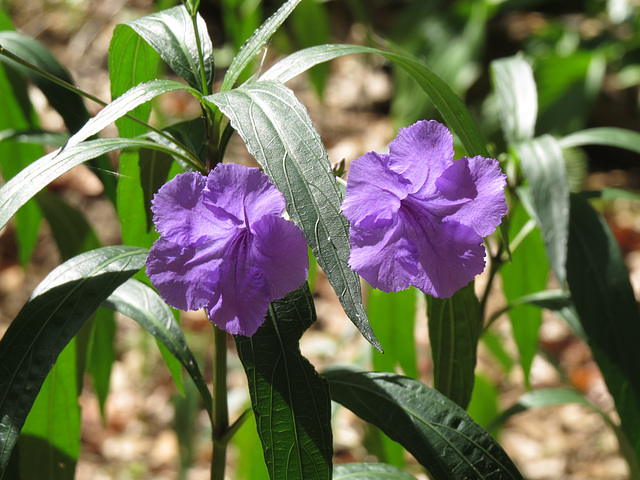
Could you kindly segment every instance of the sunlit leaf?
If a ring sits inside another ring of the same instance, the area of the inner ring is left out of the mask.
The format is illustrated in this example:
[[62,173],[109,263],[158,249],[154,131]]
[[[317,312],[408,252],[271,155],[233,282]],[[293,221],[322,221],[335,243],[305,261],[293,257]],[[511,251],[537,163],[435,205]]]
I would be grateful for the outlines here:
[[144,265],[148,250],[129,247],[106,247],[81,254],[59,266],[40,283],[25,306],[11,324],[0,342],[0,362],[4,373],[0,378],[0,477],[4,472],[13,448],[28,413],[48,373],[54,365],[59,354],[101,303],[119,286]]
[[119,312],[133,319],[151,334],[171,352],[191,376],[202,397],[205,408],[211,413],[211,394],[203,378],[194,356],[188,347],[184,336],[170,309],[164,301],[153,289],[134,279],[130,279],[118,288],[104,301],[103,305]]
[[52,181],[75,166],[114,150],[129,148],[139,148],[144,147],[174,153],[171,149],[148,140],[136,139],[112,138],[86,141],[72,148],[67,148],[61,152],[57,150],[40,158],[23,170],[0,188],[0,227],[4,226],[10,219],[24,204]]
[[342,464],[334,466],[333,480],[410,480],[415,480],[416,477],[396,467],[382,463],[351,463],[349,464]]
[[96,116],[92,118],[77,132],[71,136],[64,149],[71,148],[95,134],[125,115],[136,107],[143,104],[164,93],[179,90],[188,90],[198,96],[198,92],[178,82],[170,80],[158,79],[136,85],[125,92],[101,110]]
[[192,87],[205,94],[212,91],[215,71],[212,42],[208,34],[206,23],[198,13],[197,18],[197,26],[201,48],[206,85],[203,85],[196,37],[192,20],[185,6],[178,6],[130,21],[125,24],[129,26],[153,48],[172,69]]
[[288,56],[279,62],[261,76],[260,80],[275,80],[286,82],[313,66],[345,55],[359,53],[373,53],[381,55],[393,62],[407,72],[430,98],[443,117],[449,128],[457,135],[470,156],[479,155],[486,157],[490,156],[486,148],[486,140],[480,132],[476,123],[459,97],[452,91],[450,87],[437,76],[427,67],[417,60],[407,56],[363,46],[333,44],[312,47],[298,51]]
[[531,67],[523,57],[519,56],[497,59],[491,63],[491,73],[498,104],[499,111],[503,132],[507,141],[513,143],[533,139],[538,108],[536,87]]
[[561,147],[565,148],[589,145],[602,145],[626,149],[640,154],[640,133],[633,131],[619,128],[609,127],[603,127],[601,128],[596,128],[579,131],[566,136],[558,141]]
[[534,210],[534,217],[541,229],[546,252],[552,269],[561,286],[564,286],[566,275],[565,267],[568,232],[569,212],[569,190],[565,166],[561,149],[557,141],[548,134],[530,141],[518,143],[514,147],[523,172],[529,184],[531,204]]
[[254,156],[274,184],[283,194],[287,203],[287,211],[294,222],[301,227],[309,244],[337,294],[346,313],[361,332],[376,348],[381,348],[371,329],[362,302],[359,276],[346,265],[350,250],[348,222],[340,212],[342,196],[332,172],[328,156],[323,144],[304,107],[290,90],[281,83],[264,81],[246,85],[230,91],[205,97],[203,101],[213,103],[229,118],[233,127],[244,140],[250,153]]
[[252,337],[234,336],[239,355],[247,375],[253,408],[269,474],[272,480],[310,480],[331,478],[332,464],[331,402],[327,383],[300,352],[299,341],[302,335],[316,320],[313,298],[306,282],[301,288],[289,294],[283,299],[272,303],[264,323]]
[[432,478],[458,480],[463,478],[484,479],[498,478],[505,479],[522,479],[520,473],[499,444],[462,409],[443,395],[416,380],[387,373],[358,372],[344,369],[336,369],[325,372],[330,386],[332,399],[381,429],[391,438],[402,444],[428,471]]
[[233,60],[226,73],[219,91],[224,92],[232,88],[245,68],[260,50],[265,45],[294,9],[301,0],[288,0],[268,19],[256,30],[243,46]]

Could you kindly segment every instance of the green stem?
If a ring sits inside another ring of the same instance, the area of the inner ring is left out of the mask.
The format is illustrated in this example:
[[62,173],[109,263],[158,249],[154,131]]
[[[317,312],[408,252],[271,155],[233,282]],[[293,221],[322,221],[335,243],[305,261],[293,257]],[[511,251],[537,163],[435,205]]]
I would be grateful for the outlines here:
[[[0,45],[0,55],[1,55],[38,74],[58,85],[70,91],[86,98],[103,107],[107,106],[107,103],[95,96],[60,78],[33,64],[10,52]],[[202,170],[198,157],[186,147],[170,135],[152,126],[130,114],[125,114],[126,117],[154,132],[167,140],[189,155],[184,157],[191,166],[200,171]]]
[[486,306],[489,296],[496,274],[499,270],[503,262],[502,257],[502,243],[500,240],[498,247],[496,255],[491,257],[489,276],[487,282],[487,284],[480,302],[480,315],[481,323],[484,319],[486,314]]
[[201,87],[201,91],[204,96],[208,95],[212,92],[209,92],[204,64],[204,57],[202,49],[201,41],[197,24],[197,11],[195,11],[191,14],[191,18],[194,30],[197,49],[198,51],[199,67],[201,79],[200,78]]
[[214,420],[212,428],[213,452],[211,467],[211,480],[224,480],[225,474],[227,444],[229,440],[227,433],[229,426],[229,422],[227,396],[227,365],[226,332],[214,325],[214,334],[215,354],[213,366],[213,416]]

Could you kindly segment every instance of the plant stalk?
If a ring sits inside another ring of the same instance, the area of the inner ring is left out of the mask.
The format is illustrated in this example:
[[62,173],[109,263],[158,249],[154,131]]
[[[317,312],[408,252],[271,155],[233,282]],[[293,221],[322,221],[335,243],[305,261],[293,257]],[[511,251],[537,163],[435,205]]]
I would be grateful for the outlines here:
[[213,420],[212,430],[213,452],[211,466],[211,480],[224,480],[225,476],[227,446],[229,439],[227,433],[229,426],[229,421],[227,397],[227,363],[226,332],[214,325],[214,345],[215,351],[213,367]]

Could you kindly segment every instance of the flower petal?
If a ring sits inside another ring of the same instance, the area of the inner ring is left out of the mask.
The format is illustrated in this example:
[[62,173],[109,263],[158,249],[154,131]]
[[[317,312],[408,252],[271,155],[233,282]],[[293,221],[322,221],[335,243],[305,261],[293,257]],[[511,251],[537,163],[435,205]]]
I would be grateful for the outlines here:
[[348,265],[373,286],[386,292],[403,290],[414,284],[415,278],[419,275],[418,251],[414,243],[406,237],[403,225],[397,221],[392,227],[371,230],[354,226],[350,228],[350,240],[352,248]]
[[208,177],[204,191],[203,201],[204,205],[218,216],[229,218],[236,222],[244,223],[250,226],[254,222],[265,215],[281,215],[286,205],[282,194],[259,169],[236,164],[218,164]]
[[[443,195],[448,198],[453,198],[457,195],[461,197],[470,198],[470,201],[461,204],[459,209],[447,219],[454,220],[470,227],[483,238],[492,233],[500,223],[502,218],[507,212],[505,197],[506,176],[500,170],[499,161],[477,156],[476,157],[459,159],[436,181],[436,186]],[[476,193],[474,197],[469,197],[475,188]]]
[[191,172],[178,175],[161,187],[152,200],[151,208],[154,214],[153,220],[157,231],[167,240],[185,246],[198,242],[203,236],[210,235],[212,230],[223,229],[227,228],[207,209],[203,205],[201,199],[203,190],[205,186],[205,177],[198,173]]
[[266,280],[269,290],[269,301],[281,299],[289,293],[302,285],[306,279],[309,264],[307,243],[301,230],[292,222],[276,216],[265,216],[252,225],[255,236],[250,254],[260,268]]
[[370,152],[351,162],[345,198],[342,204],[342,211],[351,224],[359,227],[376,228],[391,224],[399,209],[401,200],[407,196],[407,181],[397,174],[389,169],[389,155],[382,155],[374,152]]
[[232,334],[251,336],[264,321],[270,300],[269,295],[269,288],[264,275],[259,267],[249,254],[253,240],[252,236],[248,231],[243,235],[238,237],[228,249],[225,261],[220,265],[218,282],[215,286],[215,294],[206,308],[210,320],[220,328]]
[[485,252],[481,237],[470,228],[456,222],[445,222],[438,225],[434,224],[421,225],[420,231],[415,231],[409,236],[416,242],[420,253],[419,260],[421,267],[421,273],[415,280],[413,284],[423,292],[439,298],[449,298],[458,290],[466,285],[485,269]]
[[438,122],[432,121],[420,121],[408,127],[400,129],[397,138],[389,144],[390,155],[389,168],[411,182],[410,194],[419,190],[433,191],[435,182],[442,172],[452,164],[454,155],[452,135],[446,127]]
[[146,261],[146,272],[152,283],[158,290],[167,303],[176,308],[184,310],[196,310],[207,305],[215,294],[215,288],[219,281],[218,276],[223,254],[226,250],[226,242],[222,241],[210,242],[197,248],[185,247],[169,241],[162,237],[153,244]]

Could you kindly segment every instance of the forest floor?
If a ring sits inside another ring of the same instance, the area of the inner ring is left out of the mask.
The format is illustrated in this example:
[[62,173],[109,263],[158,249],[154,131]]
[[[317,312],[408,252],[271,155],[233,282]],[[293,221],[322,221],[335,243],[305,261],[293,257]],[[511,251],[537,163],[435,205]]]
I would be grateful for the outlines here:
[[[112,384],[103,420],[96,397],[87,385],[81,397],[83,444],[76,478],[80,480],[177,479],[180,447],[174,424],[175,387],[151,339],[133,321],[118,319],[117,356],[112,375]],[[619,453],[616,438],[598,413],[580,405],[570,404],[525,412],[509,419],[498,438],[523,473],[530,480],[575,480],[600,479],[615,480],[628,478],[627,466]],[[370,150],[383,151],[395,134],[393,124],[379,106],[388,102],[394,88],[386,70],[362,57],[347,57],[333,63],[324,99],[321,103],[303,78],[290,84],[307,107],[333,162],[353,159]],[[12,3],[13,18],[18,30],[44,42],[71,72],[79,87],[105,100],[110,99],[106,59],[114,25],[146,13],[149,2],[92,1],[71,11],[53,2],[45,10],[39,1],[26,0]],[[589,400],[608,413],[615,415],[614,406],[588,348],[559,319],[546,314],[541,332],[541,354],[535,357],[531,374],[531,388],[571,386],[584,393]],[[344,314],[327,281],[320,275],[316,283],[315,294],[318,324],[303,336],[301,348],[319,370],[329,363],[366,362],[373,353]],[[18,264],[11,226],[0,232],[0,329],[4,331],[39,281],[59,263],[59,255],[45,224],[30,264],[24,269]],[[57,181],[53,187],[70,202],[83,210],[105,246],[119,243],[119,228],[112,205],[101,196],[101,186],[91,171],[81,166]],[[640,292],[640,220],[634,205],[622,202],[609,215],[626,253],[636,292]],[[358,420],[345,414],[338,419],[334,433],[338,461],[372,461],[363,447],[364,428]],[[505,379],[486,351],[479,350],[479,369],[500,389],[500,408],[509,407],[524,392],[522,372],[516,367]],[[184,314],[182,324],[191,346],[210,364],[212,336],[206,320],[199,313]],[[231,341],[229,391],[232,414],[237,416],[246,405],[248,396],[241,369]],[[188,480],[209,479],[210,446],[205,426],[201,428],[193,448],[193,463],[188,472]],[[177,120],[199,115],[198,105],[182,94],[163,96],[158,106]],[[63,130],[61,119],[49,107],[36,89],[31,93],[44,129]],[[590,175],[590,186],[628,186],[628,174],[617,171]],[[431,379],[428,340],[419,341],[421,377],[428,385]],[[515,357],[507,318],[497,321],[496,328]],[[247,154],[239,141],[234,141],[230,151],[232,161],[247,161]],[[416,321],[416,339],[427,339],[425,318]],[[498,293],[491,297],[490,310],[495,312],[504,302]],[[234,476],[234,451],[230,455],[230,479]],[[358,29],[353,29],[350,40],[358,40]],[[89,104],[93,114],[100,108]],[[206,417],[198,417],[203,426]]]

